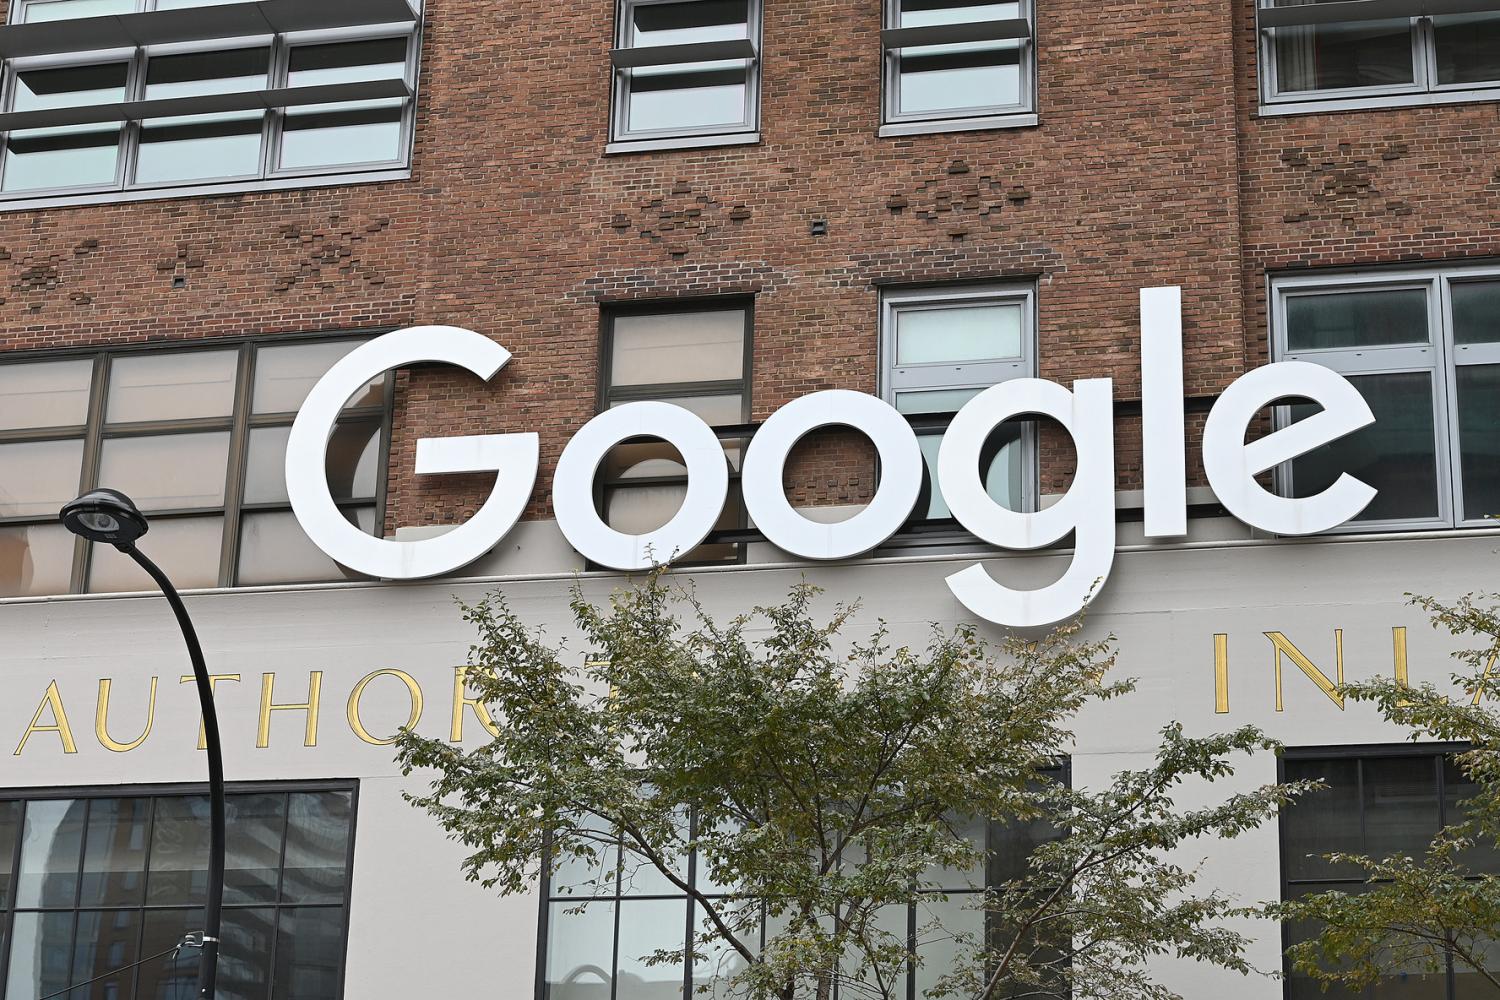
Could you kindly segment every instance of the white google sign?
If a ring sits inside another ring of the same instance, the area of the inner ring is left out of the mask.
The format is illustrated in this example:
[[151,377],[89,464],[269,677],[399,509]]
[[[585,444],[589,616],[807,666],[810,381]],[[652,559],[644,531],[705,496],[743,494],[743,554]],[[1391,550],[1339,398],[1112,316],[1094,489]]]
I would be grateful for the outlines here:
[[[957,599],[973,613],[995,624],[1030,627],[1059,621],[1078,611],[1110,572],[1116,549],[1112,380],[1078,380],[1071,389],[1040,378],[999,383],[975,397],[957,413],[940,446],[936,486],[961,526],[989,544],[1008,549],[1035,550],[1075,533],[1073,562],[1060,580],[1039,590],[1020,591],[1000,585],[978,563],[946,578]],[[421,439],[417,445],[416,474],[497,471],[496,488],[473,518],[445,535],[416,542],[369,536],[347,521],[334,502],[324,471],[327,446],[342,405],[371,379],[400,366],[429,362],[453,364],[488,381],[511,359],[511,353],[481,334],[455,327],[431,326],[398,330],[361,346],[342,359],[317,383],[296,419],[287,448],[286,477],[292,506],[305,532],[327,555],[355,571],[392,580],[430,577],[462,567],[486,553],[516,525],[533,490],[539,466],[539,435],[526,433]],[[774,413],[755,434],[744,456],[742,487],[748,514],[767,541],[796,556],[813,560],[843,560],[872,550],[901,528],[916,504],[924,471],[917,438],[906,420],[879,397],[831,389],[799,398]],[[722,445],[705,421],[680,406],[639,401],[611,409],[591,420],[568,442],[554,474],[553,503],[559,527],[574,548],[597,565],[639,571],[697,547],[713,529],[726,499],[730,473]],[[1320,365],[1275,363],[1243,375],[1224,392],[1208,416],[1203,439],[1204,471],[1221,504],[1242,521],[1275,534],[1298,535],[1324,531],[1357,515],[1376,495],[1370,486],[1346,474],[1317,496],[1297,499],[1274,496],[1253,477],[1375,421],[1368,405],[1347,380]],[[1145,533],[1150,538],[1180,537],[1187,533],[1180,288],[1141,290]],[[1048,416],[1066,428],[1076,445],[1077,469],[1072,487],[1058,502],[1035,514],[1011,511],[988,496],[980,474],[980,451],[997,424],[1027,413]],[[870,437],[880,457],[881,479],[870,505],[840,524],[814,523],[791,506],[783,491],[783,467],[800,438],[830,424],[850,427]],[[657,531],[624,534],[603,522],[593,501],[596,470],[612,447],[636,437],[661,438],[676,447],[688,469],[687,495],[675,516]],[[1259,410],[1288,396],[1313,400],[1323,411],[1247,444],[1247,429]]]

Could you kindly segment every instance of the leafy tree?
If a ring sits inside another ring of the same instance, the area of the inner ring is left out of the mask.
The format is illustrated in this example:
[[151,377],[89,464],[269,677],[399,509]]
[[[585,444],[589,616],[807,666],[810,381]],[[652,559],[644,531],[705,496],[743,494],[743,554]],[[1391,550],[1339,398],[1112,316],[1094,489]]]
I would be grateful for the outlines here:
[[1500,990],[1500,953],[1500,803],[1500,717],[1492,706],[1500,695],[1500,679],[1494,675],[1500,656],[1500,594],[1468,595],[1451,604],[1420,596],[1412,601],[1432,614],[1433,626],[1481,644],[1454,654],[1467,668],[1451,678],[1465,695],[1459,700],[1429,684],[1412,689],[1387,678],[1346,685],[1346,697],[1374,704],[1388,721],[1412,729],[1412,738],[1462,742],[1471,748],[1455,757],[1458,767],[1474,783],[1475,793],[1463,803],[1463,816],[1440,831],[1421,858],[1399,855],[1378,858],[1342,852],[1328,855],[1328,860],[1356,867],[1366,880],[1357,893],[1325,892],[1282,904],[1271,911],[1285,919],[1311,922],[1318,929],[1312,937],[1291,947],[1288,954],[1297,968],[1321,982],[1361,989],[1400,972],[1440,972],[1449,962]]
[[[430,794],[412,799],[469,849],[465,874],[508,895],[532,890],[545,857],[557,872],[585,872],[571,885],[581,898],[647,876],[695,899],[707,919],[690,946],[697,962],[716,965],[718,996],[827,1000],[837,983],[842,997],[905,998],[905,963],[915,960],[905,934],[887,931],[882,909],[938,900],[938,870],[984,870],[983,848],[963,832],[973,818],[1052,831],[1010,878],[965,896],[981,912],[966,923],[986,930],[967,934],[924,918],[916,936],[959,957],[930,972],[932,997],[1171,998],[1141,968],[1146,957],[1170,953],[1249,972],[1241,936],[1220,924],[1240,912],[1221,894],[1196,892],[1194,872],[1166,858],[1198,837],[1233,837],[1270,817],[1302,787],[1264,787],[1200,809],[1178,809],[1172,795],[1186,781],[1229,776],[1234,755],[1278,748],[1254,729],[1195,739],[1174,725],[1163,731],[1153,766],[1120,774],[1095,791],[1039,778],[1067,754],[1074,717],[1088,703],[1125,694],[1131,685],[1106,679],[1115,657],[1110,642],[1083,641],[1077,621],[1035,640],[1008,638],[992,651],[970,627],[933,631],[924,651],[894,646],[883,628],[863,643],[842,638],[853,610],[840,606],[827,621],[815,617],[816,588],[798,585],[785,602],[718,623],[693,597],[657,574],[597,608],[575,590],[571,610],[593,656],[586,664],[531,629],[496,594],[463,611],[480,635],[470,657],[472,684],[498,718],[500,737],[472,751],[405,732],[398,747],[402,767],[435,772]],[[679,951],[640,956],[652,962],[682,962]],[[600,864],[617,843],[624,863]],[[696,852],[699,880],[688,877],[689,852]],[[704,882],[727,888],[723,897],[704,893]]]

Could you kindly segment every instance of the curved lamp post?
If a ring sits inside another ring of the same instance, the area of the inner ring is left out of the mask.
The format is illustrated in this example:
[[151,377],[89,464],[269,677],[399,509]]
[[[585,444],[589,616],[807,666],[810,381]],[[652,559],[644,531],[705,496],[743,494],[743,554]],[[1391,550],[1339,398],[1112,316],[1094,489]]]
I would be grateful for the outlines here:
[[220,938],[225,861],[225,798],[221,743],[211,684],[197,634],[179,594],[163,571],[136,548],[136,541],[150,529],[145,517],[125,494],[109,489],[96,489],[66,504],[59,513],[62,523],[73,533],[90,541],[111,544],[135,561],[156,582],[177,617],[192,663],[202,714],[209,769],[211,816],[211,845],[199,981],[199,1000],[214,1000],[216,972]]

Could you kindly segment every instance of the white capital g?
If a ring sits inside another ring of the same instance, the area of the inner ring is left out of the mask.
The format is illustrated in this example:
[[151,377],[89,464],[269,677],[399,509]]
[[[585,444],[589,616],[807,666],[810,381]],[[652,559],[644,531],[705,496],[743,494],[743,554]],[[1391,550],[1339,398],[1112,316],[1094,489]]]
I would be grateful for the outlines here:
[[342,565],[363,574],[388,579],[414,579],[434,576],[462,567],[486,553],[516,525],[531,494],[539,467],[539,436],[533,433],[419,439],[417,443],[416,474],[494,471],[501,473],[493,491],[473,517],[447,534],[418,541],[394,541],[366,534],[346,519],[333,500],[325,470],[327,447],[343,405],[366,383],[394,368],[425,362],[441,362],[464,368],[487,382],[512,358],[509,351],[474,331],[448,326],[421,326],[394,331],[358,347],[335,364],[313,387],[293,424],[287,444],[285,470],[289,501],[303,530],[318,548]]

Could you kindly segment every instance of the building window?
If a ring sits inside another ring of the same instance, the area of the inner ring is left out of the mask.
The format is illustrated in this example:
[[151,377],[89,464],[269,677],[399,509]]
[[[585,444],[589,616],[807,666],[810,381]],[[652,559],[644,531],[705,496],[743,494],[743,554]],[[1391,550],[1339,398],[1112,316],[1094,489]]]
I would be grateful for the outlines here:
[[1406,0],[1361,4],[1315,0],[1311,3],[1262,0],[1258,12],[1261,41],[1262,96],[1264,105],[1308,105],[1307,110],[1500,98],[1500,4],[1483,2],[1456,5],[1463,13],[1429,12],[1440,6],[1431,0]]
[[[569,857],[548,873],[542,1000],[648,1000],[724,994],[723,985],[745,967],[743,958],[729,945],[717,942],[705,947],[703,961],[646,965],[641,959],[658,951],[686,952],[687,936],[708,933],[713,925],[697,903],[616,841],[614,845],[600,850],[595,864]],[[915,904],[885,907],[876,917],[877,926],[913,948],[922,961],[906,965],[892,994],[898,1000],[921,1000],[953,966],[965,936],[977,944],[989,933],[979,899],[987,888],[1031,876],[1028,860],[1036,847],[1061,835],[1045,820],[1005,823],[978,821],[960,824],[963,833],[984,850],[984,858],[967,870],[942,869],[931,873]],[[733,888],[711,884],[694,851],[679,861],[690,885],[711,899],[723,899]],[[766,938],[784,929],[785,917],[771,917],[762,909],[757,932],[748,944],[758,952]],[[874,994],[856,984],[836,985],[832,1000],[854,1000]],[[1042,771],[1042,780],[1069,781],[1065,764]]]
[[[938,453],[944,429],[961,407],[984,389],[1009,379],[1031,377],[1035,375],[1034,292],[1029,286],[971,286],[958,288],[888,291],[882,299],[882,396],[915,424],[927,468],[926,482],[914,515],[917,520],[943,520],[952,517],[935,484]],[[984,454],[985,478],[991,497],[1017,512],[1034,509],[1036,487],[1034,426],[1021,421],[1006,422],[992,437]]]
[[[663,311],[661,306],[613,309],[605,314],[602,410],[643,399],[672,403],[695,413],[714,429],[728,429],[747,424],[750,416],[749,372],[753,310],[749,303],[696,305]],[[613,529],[642,535],[666,524],[679,508],[687,490],[686,468],[674,447],[658,439],[637,439],[614,448],[601,467],[598,499],[602,517]],[[730,472],[730,492],[716,530],[736,530],[746,526],[739,481],[744,438],[722,433]],[[674,562],[717,562],[738,560],[742,548],[734,543],[708,543]]]
[[[247,341],[183,349],[126,350],[61,357],[49,355],[0,363],[0,467],[7,471],[0,489],[0,597],[153,590],[149,577],[113,547],[76,540],[57,520],[62,503],[100,485],[129,494],[152,521],[142,547],[181,588],[333,581],[352,577],[307,540],[291,511],[284,478],[284,455],[291,424],[312,385],[360,340]],[[349,402],[328,446],[327,472],[334,495],[350,521],[369,533],[381,530],[392,378],[375,379]]]
[[416,16],[406,0],[372,0],[366,5],[315,0],[296,6],[244,2],[218,5],[220,16],[205,15],[201,4],[172,0],[33,0],[11,5],[11,24],[0,28],[0,56],[6,57],[1,115],[0,202],[100,201],[173,192],[289,186],[336,177],[387,177],[408,169],[418,51]]
[[695,146],[754,141],[758,138],[760,0],[621,0],[617,20],[617,47],[612,51],[615,85],[611,151],[678,146]]
[[886,26],[882,38],[885,56],[883,136],[1035,124],[1034,83],[1034,27],[1030,0],[997,3],[990,0],[885,0]]
[[[6,935],[5,1000],[35,1000],[104,975],[103,981],[68,995],[146,1000],[194,994],[200,958],[196,948],[154,959],[191,933],[202,933],[209,850],[209,803],[199,790],[161,791],[153,789],[102,797],[67,795],[0,800],[0,852]],[[309,1000],[336,1000],[342,995],[355,799],[352,785],[239,788],[227,796],[227,860],[218,990],[225,997],[295,996]]]
[[[1453,748],[1403,745],[1395,747],[1369,747],[1350,751],[1288,750],[1282,762],[1283,781],[1320,780],[1328,788],[1302,798],[1281,813],[1282,898],[1288,900],[1326,891],[1358,892],[1367,877],[1355,866],[1330,862],[1323,856],[1336,852],[1382,857],[1398,854],[1421,857],[1441,828],[1464,821],[1464,806],[1477,789],[1453,761]],[[1451,966],[1445,974],[1423,976],[1416,973],[1398,975],[1361,994],[1336,987],[1325,993],[1316,981],[1287,968],[1287,1000],[1397,996],[1440,1000],[1486,995],[1487,988],[1477,975]],[[1478,844],[1464,852],[1464,860],[1476,873],[1500,873],[1500,851]],[[1289,924],[1282,929],[1286,947],[1313,936],[1313,927]]]
[[[1343,373],[1363,395],[1377,418],[1375,424],[1310,452],[1279,470],[1278,481],[1284,495],[1303,497],[1323,491],[1346,472],[1380,491],[1370,505],[1349,524],[1354,529],[1481,525],[1500,512],[1500,282],[1500,270],[1443,269],[1336,278],[1302,277],[1275,281],[1275,349],[1279,359],[1317,363]],[[1276,419],[1283,425],[1312,414],[1312,404],[1278,406]]]

